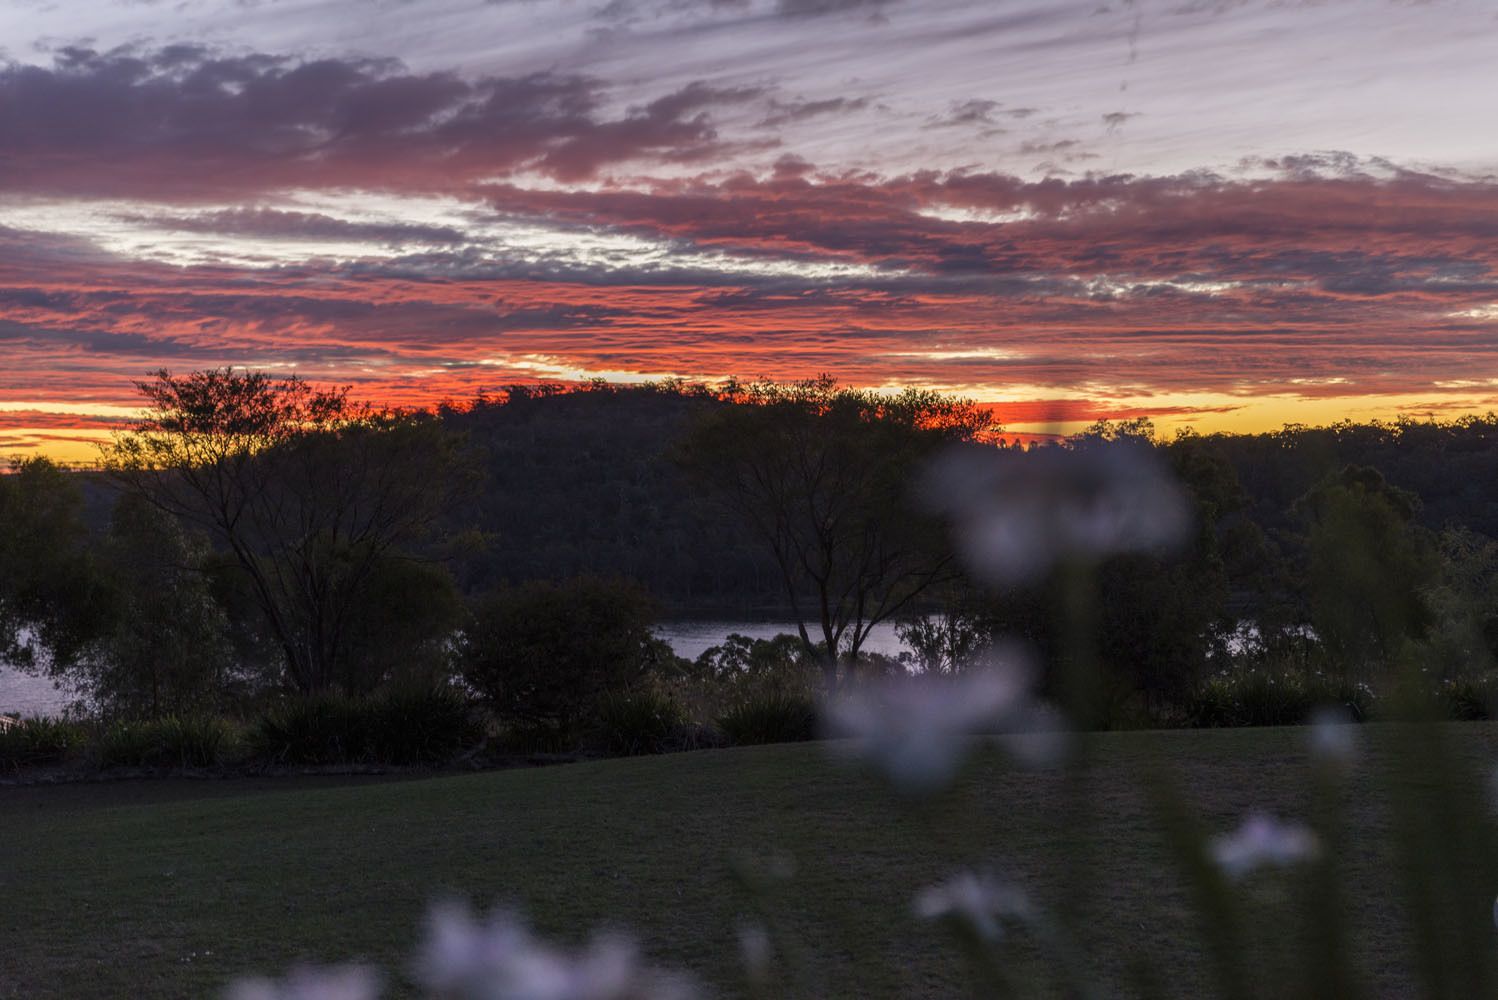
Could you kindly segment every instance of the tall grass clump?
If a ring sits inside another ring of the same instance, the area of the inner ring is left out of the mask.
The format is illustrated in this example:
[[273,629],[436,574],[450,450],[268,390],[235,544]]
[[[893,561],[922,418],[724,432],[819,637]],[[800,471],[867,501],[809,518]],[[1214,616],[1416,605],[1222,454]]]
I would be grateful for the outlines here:
[[414,765],[443,763],[482,739],[483,729],[466,698],[451,687],[398,688],[360,699],[327,694],[291,700],[267,710],[251,724],[248,740],[252,757],[261,763],[296,766],[374,764]]
[[1446,715],[1455,721],[1484,721],[1498,718],[1498,675],[1490,674],[1468,675],[1447,679],[1440,684],[1437,693],[1438,700]]
[[14,771],[24,767],[62,763],[80,751],[86,743],[87,737],[84,727],[75,722],[46,718],[26,718],[0,731],[0,771]]
[[286,765],[318,765],[348,763],[362,759],[368,741],[349,700],[329,695],[294,699],[268,709],[250,725],[247,741],[252,757],[259,762]]
[[483,740],[484,728],[473,707],[462,693],[451,686],[435,685],[393,688],[364,702],[361,707],[367,715],[366,729],[368,754],[378,762],[405,765],[445,763]]
[[595,713],[598,738],[605,752],[616,757],[669,752],[692,748],[700,744],[699,735],[683,708],[668,694],[649,688],[606,694],[600,699]]
[[238,732],[227,720],[209,716],[168,716],[154,720],[117,720],[106,725],[97,733],[90,748],[93,761],[97,767],[206,768],[220,766],[232,758],[238,746]]
[[1234,672],[1226,672],[1209,677],[1198,686],[1191,699],[1186,714],[1188,724],[1195,727],[1243,727],[1299,725],[1308,721],[1317,709],[1340,705],[1351,718],[1364,722],[1375,713],[1376,697],[1370,685],[1335,679],[1319,673],[1250,669]]
[[816,738],[818,726],[817,703],[811,696],[794,692],[771,691],[750,694],[730,706],[717,720],[718,726],[731,744],[740,746],[807,741]]

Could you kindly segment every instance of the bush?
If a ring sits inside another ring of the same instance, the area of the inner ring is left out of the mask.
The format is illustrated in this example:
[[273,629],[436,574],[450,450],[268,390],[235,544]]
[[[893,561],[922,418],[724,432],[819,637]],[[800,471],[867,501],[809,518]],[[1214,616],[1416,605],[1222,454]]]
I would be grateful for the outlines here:
[[673,670],[659,672],[658,686],[663,685],[692,718],[717,718],[745,701],[778,695],[813,698],[821,686],[820,665],[805,654],[799,636],[780,634],[771,639],[759,639],[733,633],[720,645],[708,648],[693,661],[677,658]]
[[223,763],[229,758],[237,742],[237,734],[231,724],[222,719],[204,716],[169,717],[148,721],[116,721],[105,727],[98,735],[92,746],[93,760],[98,767],[213,767]]
[[0,732],[0,771],[13,771],[22,767],[58,763],[67,759],[86,743],[86,733],[81,725],[61,720],[44,718],[25,718]]
[[268,710],[253,723],[249,737],[251,753],[258,760],[288,765],[316,765],[374,763],[407,765],[443,763],[482,737],[482,729],[465,697],[450,687],[435,686],[430,688],[396,689],[362,699],[325,695],[293,700]]
[[718,726],[733,745],[753,745],[807,741],[815,738],[817,733],[817,709],[815,701],[810,696],[787,693],[769,693],[747,697],[729,708],[718,720]]
[[578,754],[579,742],[574,734],[561,731],[555,724],[522,722],[509,724],[499,734],[498,742],[504,751],[516,754],[557,756]]
[[313,696],[285,702],[266,711],[252,725],[248,738],[251,754],[256,760],[291,765],[311,765],[349,763],[361,759],[368,742],[360,719],[349,701],[332,696]]
[[1464,676],[1444,681],[1438,691],[1439,702],[1449,718],[1460,721],[1484,721],[1493,719],[1498,702],[1498,679],[1490,674],[1478,676]]
[[623,756],[669,752],[694,746],[692,726],[683,709],[669,696],[648,689],[606,695],[601,699],[596,713],[598,731],[607,754]]
[[463,750],[478,743],[484,736],[483,728],[467,698],[451,686],[439,686],[395,688],[366,701],[365,706],[370,714],[368,751],[375,760],[393,764],[433,764],[447,762]]
[[463,676],[504,721],[528,725],[553,723],[564,732],[571,731],[597,708],[604,694],[626,690],[643,679],[657,660],[660,645],[650,632],[654,609],[647,595],[633,584],[585,577],[559,583],[540,581],[498,590],[477,602],[460,646]]
[[1336,680],[1319,673],[1275,672],[1264,670],[1247,670],[1235,673],[1219,673],[1198,685],[1187,712],[1187,724],[1198,727],[1277,726],[1304,724],[1316,709],[1324,706],[1341,705],[1357,720],[1368,720],[1374,709],[1375,695],[1368,685]]

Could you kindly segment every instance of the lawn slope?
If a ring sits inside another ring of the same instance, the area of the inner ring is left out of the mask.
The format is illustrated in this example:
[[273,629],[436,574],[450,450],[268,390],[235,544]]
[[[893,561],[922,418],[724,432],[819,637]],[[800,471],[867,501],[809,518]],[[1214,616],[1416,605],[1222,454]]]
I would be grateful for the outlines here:
[[[1092,739],[1091,816],[1084,824],[1066,817],[1060,776],[1016,767],[986,749],[973,760],[955,791],[923,809],[891,795],[878,781],[810,744],[729,750],[407,781],[154,782],[0,789],[0,997],[213,997],[235,973],[280,970],[299,960],[371,959],[397,974],[411,952],[429,902],[448,896],[520,906],[543,932],[577,942],[599,925],[630,928],[658,961],[692,970],[724,995],[737,992],[737,926],[755,905],[732,874],[739,859],[784,853],[796,864],[771,906],[814,971],[807,991],[823,997],[960,996],[963,969],[939,932],[910,915],[911,894],[960,867],[990,865],[1047,900],[1069,879],[1062,849],[1075,840],[1091,844],[1085,876],[1093,900],[1081,933],[1101,978],[1121,986],[1141,958],[1165,973],[1173,994],[1193,995],[1207,975],[1194,937],[1194,915],[1140,791],[1140,777],[1166,768],[1190,791],[1210,829],[1225,829],[1250,807],[1301,815],[1307,807],[1303,730],[1106,734]],[[1406,988],[1396,888],[1388,873],[1387,821],[1369,784],[1386,740],[1370,725],[1352,791],[1357,846],[1347,860],[1360,936],[1383,995]],[[1473,755],[1493,756],[1498,727],[1471,723],[1458,736]],[[1271,877],[1250,887],[1270,913],[1288,888]],[[1021,941],[1014,958],[1023,971],[1032,957]],[[1281,924],[1264,936],[1294,936]]]

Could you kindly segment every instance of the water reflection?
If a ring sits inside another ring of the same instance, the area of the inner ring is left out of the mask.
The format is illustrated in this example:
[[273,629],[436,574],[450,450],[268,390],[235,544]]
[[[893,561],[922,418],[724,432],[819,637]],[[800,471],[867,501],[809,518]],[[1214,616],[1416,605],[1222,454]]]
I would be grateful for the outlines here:
[[[795,623],[787,621],[757,621],[712,620],[708,621],[670,621],[657,626],[656,634],[668,641],[676,654],[693,660],[711,646],[722,644],[729,634],[737,633],[755,639],[770,639],[779,634],[796,634]],[[51,715],[60,713],[71,699],[67,694],[56,689],[48,679],[24,675],[0,663],[0,713],[19,713],[23,715]],[[905,648],[896,635],[894,623],[885,623],[874,627],[863,647],[866,652],[895,657]]]

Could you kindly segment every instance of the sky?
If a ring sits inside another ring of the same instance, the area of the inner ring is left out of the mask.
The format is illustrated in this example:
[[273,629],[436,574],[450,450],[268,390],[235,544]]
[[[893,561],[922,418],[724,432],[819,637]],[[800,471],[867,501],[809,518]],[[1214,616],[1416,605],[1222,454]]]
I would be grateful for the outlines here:
[[1498,408],[1498,75],[1498,8],[1487,0],[41,0],[0,0],[0,453],[88,461],[95,442],[138,412],[134,381],[153,370],[245,366],[353,386],[354,396],[395,405],[428,405],[535,379],[806,378],[825,371],[860,387],[930,387],[989,403],[1012,432],[1148,416],[1162,429],[1259,431],[1290,423],[1457,415]]

